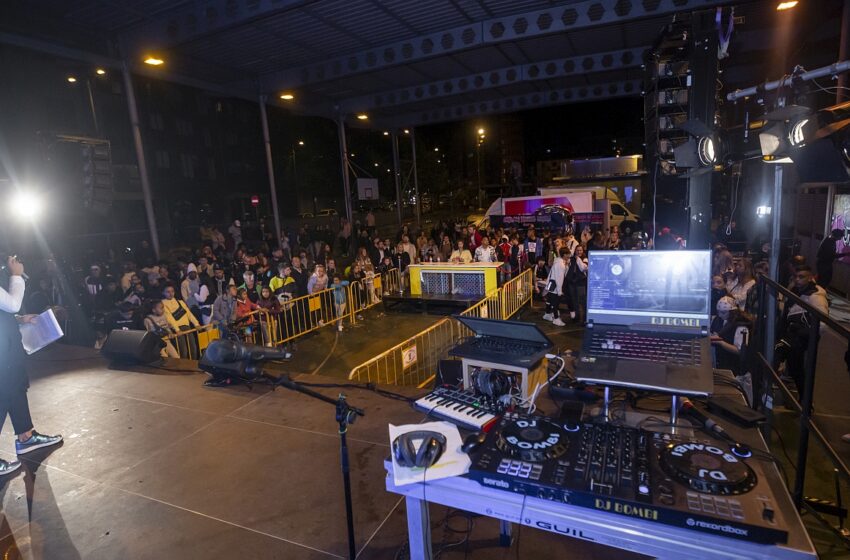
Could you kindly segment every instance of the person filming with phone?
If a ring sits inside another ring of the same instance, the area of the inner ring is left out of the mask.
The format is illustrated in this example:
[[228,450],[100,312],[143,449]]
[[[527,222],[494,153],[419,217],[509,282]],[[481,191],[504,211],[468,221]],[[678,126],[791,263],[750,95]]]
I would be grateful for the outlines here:
[[[9,283],[5,286],[0,285],[0,358],[0,427],[8,414],[17,437],[15,441],[16,453],[20,456],[35,450],[57,444],[63,440],[61,435],[49,436],[38,433],[33,426],[27,396],[29,382],[26,370],[25,353],[19,328],[19,322],[32,322],[37,316],[18,316],[25,292],[24,267],[15,256],[7,257],[6,268]],[[22,463],[18,460],[8,461],[0,458],[0,477],[17,471]]]

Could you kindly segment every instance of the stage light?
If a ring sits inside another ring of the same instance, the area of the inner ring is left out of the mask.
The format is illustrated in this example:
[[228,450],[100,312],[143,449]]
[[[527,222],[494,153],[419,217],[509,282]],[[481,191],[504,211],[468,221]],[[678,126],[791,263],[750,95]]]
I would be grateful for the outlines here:
[[802,146],[805,140],[804,128],[809,121],[809,117],[804,117],[795,122],[791,127],[788,137],[791,145],[795,147]]
[[102,76],[106,74],[106,72],[105,70],[101,68],[97,68],[95,72],[97,73],[95,74]]
[[289,101],[294,99],[294,94],[290,93],[287,92],[280,95],[280,99],[284,100]]
[[68,82],[71,83],[76,83],[77,79],[73,76],[68,76],[67,79]]
[[299,146],[304,146],[305,144],[306,143],[302,140],[300,140],[297,142]]
[[439,148],[437,147],[435,147],[434,150],[435,152],[439,152]]
[[480,135],[484,135],[485,133],[486,132],[484,128],[479,128],[477,131],[478,134]]
[[368,119],[368,115],[364,113],[360,113],[355,117],[359,120],[366,120]]
[[33,192],[28,191],[18,190],[12,197],[9,202],[9,211],[14,217],[20,220],[33,220],[41,214],[43,209],[43,204],[41,198]]
[[703,137],[698,140],[698,148],[697,152],[700,163],[704,166],[710,166],[716,164],[716,149],[714,140],[710,137]]
[[783,11],[788,10],[797,6],[799,2],[796,0],[791,0],[785,1],[779,3],[776,8],[777,11]]
[[164,60],[156,57],[154,56],[148,56],[144,61],[144,63],[153,66],[159,66],[163,64],[164,64]]
[[409,134],[409,129],[405,129],[403,130],[404,134]]
[[384,131],[383,134],[383,136],[389,136],[389,132],[388,131]]

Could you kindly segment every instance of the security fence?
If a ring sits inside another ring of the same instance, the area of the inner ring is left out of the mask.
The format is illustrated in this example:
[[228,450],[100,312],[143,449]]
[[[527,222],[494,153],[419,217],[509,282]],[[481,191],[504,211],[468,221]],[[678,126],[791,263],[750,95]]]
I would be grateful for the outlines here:
[[[435,374],[438,362],[459,338],[470,334],[467,328],[452,318],[445,318],[423,331],[389,349],[381,354],[354,368],[349,375],[350,380],[388,384],[421,386],[431,381]],[[462,312],[460,315],[496,319],[509,319],[532,299],[533,273],[530,269],[523,272],[486,296],[478,303]]]
[[386,286],[399,285],[398,269],[392,269],[385,275],[368,275],[361,280],[335,286],[304,296],[282,302],[279,311],[256,310],[229,324],[209,325],[181,331],[162,338],[167,344],[163,351],[163,356],[196,360],[200,359],[204,351],[212,340],[224,337],[255,345],[276,346],[288,343],[302,336],[328,326],[335,326],[347,320],[352,324],[362,319],[362,312],[382,302]]

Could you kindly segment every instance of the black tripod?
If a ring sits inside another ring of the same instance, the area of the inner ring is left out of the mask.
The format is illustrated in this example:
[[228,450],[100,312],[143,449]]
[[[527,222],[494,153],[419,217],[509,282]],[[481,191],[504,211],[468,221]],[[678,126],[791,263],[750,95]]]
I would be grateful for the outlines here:
[[352,506],[352,497],[350,479],[349,458],[346,434],[349,424],[353,424],[357,416],[364,416],[364,410],[349,405],[344,394],[340,394],[336,400],[305,387],[298,383],[291,380],[290,376],[285,374],[274,382],[274,386],[283,386],[291,390],[296,391],[336,406],[336,413],[335,417],[339,427],[341,465],[343,476],[348,537],[349,559],[355,560],[356,553]]

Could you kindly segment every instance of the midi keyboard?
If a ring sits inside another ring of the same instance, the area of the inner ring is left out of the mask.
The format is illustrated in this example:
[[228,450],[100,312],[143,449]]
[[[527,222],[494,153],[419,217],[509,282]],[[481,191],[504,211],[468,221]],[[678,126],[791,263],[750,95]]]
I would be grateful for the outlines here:
[[431,393],[415,401],[414,408],[431,416],[451,422],[466,430],[481,431],[498,418],[500,411],[483,399],[471,392],[447,387],[438,387]]

